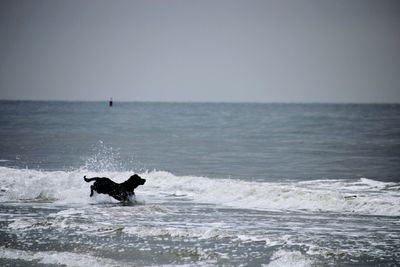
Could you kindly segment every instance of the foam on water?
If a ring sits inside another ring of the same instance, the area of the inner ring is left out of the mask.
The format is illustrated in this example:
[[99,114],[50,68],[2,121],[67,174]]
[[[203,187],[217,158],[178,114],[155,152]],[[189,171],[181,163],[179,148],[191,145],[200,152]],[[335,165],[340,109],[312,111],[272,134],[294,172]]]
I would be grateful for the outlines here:
[[[183,176],[177,176],[167,172],[159,171],[153,171],[139,174],[147,180],[146,184],[136,189],[138,199],[151,202],[156,199],[160,201],[170,198],[184,198],[190,201],[220,205],[225,207],[279,211],[298,211],[351,213],[371,215],[400,216],[400,197],[399,184],[382,182],[364,178],[352,181],[340,180],[318,180],[298,182],[256,182],[233,179],[214,179],[205,177]],[[0,178],[2,182],[0,190],[0,201],[21,201],[54,202],[60,204],[87,204],[95,202],[112,203],[117,201],[105,195],[98,195],[94,198],[89,198],[89,184],[83,181],[83,175],[92,176],[106,176],[117,182],[122,182],[130,176],[132,172],[94,172],[81,169],[73,171],[39,171],[35,170],[0,167]]]
[[194,201],[222,205],[237,208],[255,209],[281,211],[308,211],[345,212],[360,214],[394,216],[400,216],[400,191],[391,189],[397,184],[393,183],[386,183],[363,178],[352,182],[339,180],[318,180],[302,182],[277,182],[273,183],[267,182],[253,182],[230,179],[214,179],[203,177],[193,177],[189,176],[179,177],[167,172],[151,172],[143,175],[148,179],[147,187],[143,191],[153,191],[157,190],[166,194],[181,195],[189,197]]
[[[154,264],[169,263],[179,265],[214,265],[243,263],[243,259],[253,259],[253,265],[280,266],[311,266],[346,258],[346,262],[373,259],[395,259],[398,254],[398,223],[399,209],[399,184],[382,182],[364,178],[351,181],[341,180],[325,180],[281,182],[263,182],[188,176],[177,176],[169,172],[155,171],[140,173],[147,181],[145,185],[137,188],[136,193],[139,203],[125,207],[104,194],[89,198],[90,184],[83,181],[83,175],[109,177],[118,182],[122,182],[133,173],[116,171],[106,172],[80,169],[73,171],[41,171],[0,167],[2,213],[3,235],[6,241],[0,247],[0,259],[11,264],[21,261],[37,264],[63,264],[67,266],[87,265],[100,266],[121,266],[128,262],[134,266],[137,259],[131,253],[136,252],[141,255],[142,263],[150,261],[155,253],[160,257]],[[385,215],[384,217],[358,215]]]
[[272,258],[271,257],[272,262],[265,266],[272,267],[278,267],[282,266],[291,267],[302,267],[313,266],[312,261],[311,261],[304,255],[299,252],[293,252],[281,250],[275,252]]
[[72,266],[70,267],[79,266],[100,266],[98,267],[107,266],[125,266],[120,262],[116,262],[110,259],[102,258],[97,257],[86,254],[73,253],[69,252],[60,252],[52,251],[34,252],[0,247],[0,258],[12,260],[21,260],[32,263],[55,265]]
[[210,225],[205,225],[202,227],[183,227],[185,226],[178,227],[171,225],[170,227],[166,227],[160,228],[142,226],[138,227],[129,227],[123,231],[130,234],[136,234],[143,237],[152,236],[163,236],[177,238],[186,237],[200,239],[214,239],[212,240],[222,239],[228,237],[234,237],[229,232],[220,229],[215,226],[210,227]]

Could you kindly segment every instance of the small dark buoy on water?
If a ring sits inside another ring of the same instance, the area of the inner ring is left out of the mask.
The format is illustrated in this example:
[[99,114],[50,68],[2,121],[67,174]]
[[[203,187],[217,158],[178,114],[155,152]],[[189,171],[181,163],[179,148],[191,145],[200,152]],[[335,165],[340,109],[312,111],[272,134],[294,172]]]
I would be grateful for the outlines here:
[[112,107],[113,106],[113,102],[112,98],[110,98],[109,103],[109,107]]

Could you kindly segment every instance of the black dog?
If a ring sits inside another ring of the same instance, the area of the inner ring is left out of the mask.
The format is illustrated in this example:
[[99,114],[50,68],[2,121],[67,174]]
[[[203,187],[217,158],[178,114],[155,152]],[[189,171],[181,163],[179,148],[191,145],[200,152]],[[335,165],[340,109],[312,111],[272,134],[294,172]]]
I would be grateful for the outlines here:
[[98,194],[107,194],[119,201],[125,202],[129,202],[131,197],[135,195],[133,190],[140,185],[142,185],[147,181],[136,174],[130,177],[129,179],[124,182],[119,184],[114,182],[108,178],[104,177],[99,177],[87,178],[84,175],[84,180],[87,182],[95,181],[95,183],[91,186],[91,190],[90,197],[92,197],[95,190]]

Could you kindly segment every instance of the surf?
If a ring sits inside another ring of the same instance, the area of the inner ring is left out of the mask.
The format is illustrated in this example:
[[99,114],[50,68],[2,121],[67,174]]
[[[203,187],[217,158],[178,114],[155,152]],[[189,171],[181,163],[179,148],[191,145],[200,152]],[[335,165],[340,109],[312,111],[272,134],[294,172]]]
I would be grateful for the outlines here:
[[[231,208],[265,210],[283,212],[289,211],[302,212],[324,212],[349,213],[365,215],[400,216],[400,183],[383,182],[365,178],[350,180],[323,180],[272,182],[249,181],[238,179],[224,179],[194,176],[178,176],[169,172],[153,170],[138,174],[147,180],[146,185],[137,189],[137,199],[143,203],[171,199],[211,204]],[[90,189],[83,181],[83,175],[104,177],[108,177],[117,182],[122,182],[133,173],[129,171],[107,172],[97,172],[80,169],[69,171],[46,171],[0,167],[0,179],[2,183],[0,187],[0,200],[4,202],[40,202],[64,204],[90,204],[94,202],[105,203],[117,202],[108,197],[98,195],[94,200],[89,197]]]

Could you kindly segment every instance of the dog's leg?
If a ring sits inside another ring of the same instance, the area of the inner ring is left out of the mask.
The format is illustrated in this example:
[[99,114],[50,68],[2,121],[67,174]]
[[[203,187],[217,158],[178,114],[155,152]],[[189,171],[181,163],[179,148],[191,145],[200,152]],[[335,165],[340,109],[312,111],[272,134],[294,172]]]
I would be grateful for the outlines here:
[[92,197],[94,193],[94,186],[93,185],[90,187],[91,189],[90,197]]

